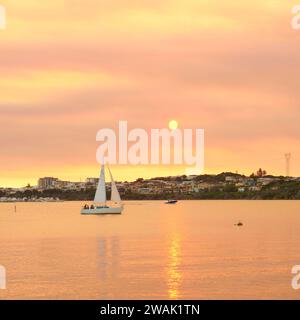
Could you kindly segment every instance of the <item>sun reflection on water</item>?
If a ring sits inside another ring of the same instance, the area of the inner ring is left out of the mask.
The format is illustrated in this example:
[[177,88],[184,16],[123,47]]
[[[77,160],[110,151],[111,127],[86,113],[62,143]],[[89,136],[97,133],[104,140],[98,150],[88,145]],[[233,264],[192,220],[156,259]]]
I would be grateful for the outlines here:
[[167,271],[168,279],[167,277],[168,293],[169,299],[178,299],[180,296],[180,286],[182,278],[182,274],[180,270],[181,258],[181,240],[178,235],[179,234],[175,234],[171,239],[171,241],[168,252],[168,260]]

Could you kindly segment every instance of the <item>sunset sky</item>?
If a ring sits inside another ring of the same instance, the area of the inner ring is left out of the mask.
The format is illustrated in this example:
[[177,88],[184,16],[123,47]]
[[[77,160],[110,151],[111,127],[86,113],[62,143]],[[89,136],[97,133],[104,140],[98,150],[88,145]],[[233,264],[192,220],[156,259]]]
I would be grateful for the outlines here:
[[[300,176],[300,88],[300,32],[291,28],[291,10],[296,1],[282,0],[109,0],[0,0],[7,10],[7,29],[0,31],[0,186],[23,186],[28,183],[35,184],[39,177],[52,176],[74,181],[98,175],[99,167],[96,161],[96,132],[103,127],[116,128],[119,120],[127,120],[131,128],[166,128],[170,119],[177,119],[180,128],[205,128],[205,173],[231,171],[249,174],[261,167],[273,174],[285,174],[284,152],[292,152],[291,174]],[[131,180],[139,177],[184,174],[184,167],[165,166],[137,167],[113,167],[116,180]]]

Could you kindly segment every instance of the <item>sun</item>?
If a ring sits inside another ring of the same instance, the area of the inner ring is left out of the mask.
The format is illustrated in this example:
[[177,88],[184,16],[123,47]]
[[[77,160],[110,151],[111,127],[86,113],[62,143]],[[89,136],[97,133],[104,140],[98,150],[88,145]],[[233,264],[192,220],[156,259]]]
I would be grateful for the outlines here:
[[178,122],[175,120],[170,120],[168,125],[170,130],[176,130],[178,127]]

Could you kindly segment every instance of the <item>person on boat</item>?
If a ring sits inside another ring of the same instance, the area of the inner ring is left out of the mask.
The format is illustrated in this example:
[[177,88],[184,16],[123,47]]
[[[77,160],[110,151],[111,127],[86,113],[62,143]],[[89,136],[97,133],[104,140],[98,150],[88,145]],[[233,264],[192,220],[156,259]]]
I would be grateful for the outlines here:
[[94,209],[94,205],[92,205],[91,204],[90,209]]

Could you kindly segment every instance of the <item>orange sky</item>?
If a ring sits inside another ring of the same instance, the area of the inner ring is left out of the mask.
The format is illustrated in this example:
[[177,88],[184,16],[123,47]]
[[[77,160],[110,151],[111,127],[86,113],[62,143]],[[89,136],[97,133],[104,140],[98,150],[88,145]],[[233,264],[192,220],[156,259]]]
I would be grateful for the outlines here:
[[[299,71],[300,61],[300,31],[291,30],[291,9],[295,2],[287,0],[130,0],[42,0],[0,0],[7,10],[7,30],[0,30],[0,138],[1,153],[0,162],[0,186],[22,186],[28,182],[34,184],[39,177],[48,175],[70,180],[77,180],[99,175],[95,155],[98,144],[95,139],[97,131],[104,127],[116,127],[119,120],[128,120],[130,127],[150,129],[167,127],[169,119],[177,119],[181,128],[205,128],[205,172],[237,171],[248,174],[261,167],[274,174],[285,174],[284,153],[292,151],[291,174],[300,175],[299,121],[300,115]],[[117,180],[184,173],[184,167],[125,167],[113,169]]]

